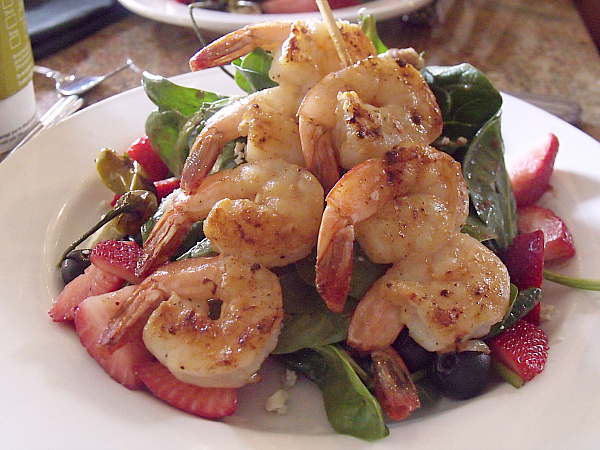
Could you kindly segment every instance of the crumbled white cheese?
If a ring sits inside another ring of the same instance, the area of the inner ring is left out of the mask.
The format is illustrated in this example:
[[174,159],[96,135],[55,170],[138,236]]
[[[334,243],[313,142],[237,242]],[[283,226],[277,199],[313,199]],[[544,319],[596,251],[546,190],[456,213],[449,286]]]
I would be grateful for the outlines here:
[[553,305],[542,303],[540,310],[540,320],[541,322],[545,322],[550,321],[553,317],[555,313],[555,306]]
[[234,148],[235,162],[235,163],[239,165],[245,162],[246,152],[246,144],[242,142],[237,142]]
[[297,380],[297,376],[296,372],[288,369],[286,369],[284,383],[284,387],[290,389],[295,386],[295,384]]
[[267,398],[266,407],[267,411],[272,412],[276,412],[281,415],[286,414],[288,409],[287,402],[289,398],[289,391],[286,389],[280,389]]
[[283,382],[283,388],[277,390],[270,396],[267,399],[265,407],[268,412],[275,412],[278,414],[283,415],[287,413],[288,407],[287,402],[290,396],[289,390],[296,385],[297,375],[293,370],[286,369]]

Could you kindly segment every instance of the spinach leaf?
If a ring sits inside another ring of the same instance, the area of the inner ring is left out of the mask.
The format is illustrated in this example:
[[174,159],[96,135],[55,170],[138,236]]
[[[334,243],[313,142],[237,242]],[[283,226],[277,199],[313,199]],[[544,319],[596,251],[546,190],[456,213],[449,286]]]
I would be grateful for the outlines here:
[[271,66],[273,58],[271,54],[260,48],[257,48],[244,57],[233,62],[236,69],[234,79],[240,88],[249,93],[277,86],[277,83],[269,78],[269,70]]
[[362,30],[365,34],[374,44],[378,54],[384,53],[389,49],[381,40],[378,34],[376,20],[371,14],[365,17],[361,16],[360,19],[360,23]]
[[385,423],[381,407],[376,398],[371,394],[355,371],[348,355],[336,346],[328,345],[281,356],[280,360],[289,368],[302,373],[317,384],[323,393],[324,403],[329,422],[337,432],[354,436],[362,439],[371,441],[383,438],[390,433]]
[[517,292],[517,287],[511,284],[511,303],[508,311],[503,320],[499,323],[493,326],[489,334],[483,339],[487,339],[496,336],[506,329],[512,327],[539,303],[543,297],[543,291],[539,288],[531,288]]
[[337,314],[330,311],[314,287],[304,282],[293,268],[279,276],[283,297],[285,313],[282,332],[279,338],[277,346],[273,353],[291,353],[301,349],[325,345],[346,340],[350,318],[350,314]]
[[185,118],[178,112],[174,110],[159,111],[152,111],[146,120],[145,129],[153,148],[154,148],[174,176],[180,177],[186,159],[189,152],[189,147],[183,149],[178,146],[179,134],[181,130],[186,122]]
[[210,240],[207,238],[203,238],[195,243],[195,244],[177,258],[179,260],[191,258],[212,256],[218,255],[214,251],[211,246]]
[[142,85],[149,99],[162,110],[174,110],[185,116],[191,115],[207,103],[213,103],[226,97],[221,95],[192,88],[180,86],[161,76],[155,75],[144,71],[142,79]]
[[453,66],[429,66],[422,70],[423,76],[436,96],[439,105],[442,112],[444,123],[443,135],[453,140],[463,137],[470,141],[478,131],[487,121],[498,113],[502,103],[502,98],[500,93],[489,81],[485,75],[470,64],[461,64]]
[[174,176],[179,177],[192,144],[199,131],[210,116],[227,104],[228,98],[224,96],[200,90],[177,85],[163,77],[144,73],[142,84],[149,98],[158,106],[158,110],[151,113],[146,120],[145,128],[153,147],[158,153]]
[[478,240],[482,242],[488,241],[496,238],[497,236],[477,215],[475,212],[469,214],[465,223],[461,228],[461,232],[465,233]]
[[504,248],[510,244],[517,232],[516,221],[516,203],[504,161],[504,149],[500,127],[500,113],[498,113],[487,122],[475,136],[466,153],[462,162],[464,175],[470,194],[472,204],[478,216],[492,231],[496,236],[493,242],[500,248]]

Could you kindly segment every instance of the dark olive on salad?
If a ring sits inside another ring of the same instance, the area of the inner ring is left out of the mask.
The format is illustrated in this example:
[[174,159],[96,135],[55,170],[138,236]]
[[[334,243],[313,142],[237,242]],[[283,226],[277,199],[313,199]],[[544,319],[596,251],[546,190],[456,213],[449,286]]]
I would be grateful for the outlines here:
[[65,284],[67,284],[78,276],[84,273],[85,269],[91,265],[90,259],[91,249],[83,249],[81,250],[74,250],[68,253],[61,264],[61,276]]
[[440,390],[441,394],[447,397],[459,400],[467,399],[481,394],[488,385],[492,374],[491,356],[483,352],[471,351],[465,351],[463,352],[449,352],[438,355],[433,365],[433,373],[432,377],[435,384]]

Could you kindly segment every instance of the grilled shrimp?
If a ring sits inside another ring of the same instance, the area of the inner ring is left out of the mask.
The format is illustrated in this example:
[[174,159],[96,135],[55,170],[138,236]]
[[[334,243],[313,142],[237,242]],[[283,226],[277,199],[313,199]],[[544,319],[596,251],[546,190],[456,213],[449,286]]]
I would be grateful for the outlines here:
[[455,351],[459,344],[488,334],[492,325],[501,321],[508,309],[510,298],[510,280],[507,269],[496,255],[474,238],[459,232],[428,253],[413,253],[394,264],[383,277],[376,281],[361,300],[353,314],[348,332],[348,344],[365,352],[388,347],[396,338],[403,327],[407,326],[411,337],[420,345],[430,351]]
[[205,387],[240,387],[253,381],[255,374],[264,360],[275,347],[281,330],[283,315],[281,289],[277,276],[260,264],[229,256],[217,256],[208,258],[193,258],[168,264],[158,269],[131,291],[126,292],[126,298],[120,298],[121,308],[111,320],[101,339],[101,344],[110,351],[119,347],[120,340],[130,333],[141,333],[147,349],[181,381]]
[[406,146],[414,144],[429,145],[442,132],[442,116],[435,97],[418,70],[411,65],[393,58],[383,56],[364,59],[349,67],[327,75],[306,94],[298,111],[300,135],[306,166],[318,177],[327,192],[340,178],[340,167],[347,170],[367,159],[381,156],[395,146]]
[[[333,43],[323,22],[314,20],[301,21],[267,22],[247,26],[223,37],[200,50],[190,61],[191,68],[195,71],[228,63],[258,47],[275,53],[269,76],[278,83],[276,87],[257,92],[220,111],[205,126],[193,144],[182,174],[182,187],[191,192],[202,182],[213,166],[223,146],[228,142],[240,136],[248,136],[247,161],[271,157],[283,157],[289,162],[304,165],[296,115],[301,102],[308,90],[318,81],[330,72],[342,69],[341,62],[336,58],[330,58],[335,51]],[[377,53],[371,41],[357,25],[339,21],[339,27],[351,57],[356,61]]]
[[317,248],[316,277],[317,288],[330,310],[341,313],[347,297],[352,273],[353,244],[356,239],[367,257],[375,263],[388,264],[417,254],[432,253],[451,235],[458,233],[468,214],[468,193],[459,163],[447,154],[427,146],[414,145],[410,147],[399,147],[385,154],[383,158],[372,158],[358,165],[345,174],[327,195],[327,202],[319,232]]
[[[197,52],[190,60],[190,67],[194,71],[226,64],[260,47],[273,53],[273,62],[269,73],[270,77],[280,85],[296,86],[304,95],[309,88],[326,75],[342,68],[340,60],[331,56],[337,53],[325,22],[318,20],[300,20],[298,21],[279,21],[265,22],[249,25],[220,38]],[[378,53],[371,40],[364,33],[359,25],[340,20],[337,25],[350,59],[355,62]]]
[[190,193],[195,192],[200,184],[209,173],[214,165],[225,144],[241,136],[247,136],[246,159],[249,163],[263,159],[282,158],[293,164],[304,165],[304,161],[297,123],[295,117],[299,102],[294,100],[296,94],[294,89],[279,86],[270,89],[259,91],[238,100],[222,109],[208,120],[192,146],[181,176],[181,184],[183,189]]
[[204,219],[204,233],[210,240],[214,250],[222,254],[237,255],[269,267],[283,266],[303,258],[311,252],[315,245],[324,204],[324,192],[317,179],[307,170],[279,159],[273,159],[240,165],[236,168],[221,171],[207,177],[195,193],[190,194],[182,190],[155,226],[144,244],[137,270],[141,276],[166,261],[179,246],[194,222]]

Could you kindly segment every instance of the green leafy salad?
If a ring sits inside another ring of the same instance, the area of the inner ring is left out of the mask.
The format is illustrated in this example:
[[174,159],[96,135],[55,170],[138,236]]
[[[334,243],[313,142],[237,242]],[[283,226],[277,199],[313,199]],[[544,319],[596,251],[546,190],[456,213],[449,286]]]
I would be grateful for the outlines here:
[[[374,392],[369,358],[357,354],[345,345],[352,310],[374,281],[383,275],[389,266],[371,263],[355,243],[355,257],[349,302],[343,314],[330,312],[314,286],[315,255],[276,271],[282,288],[285,313],[282,332],[272,356],[285,367],[309,378],[321,389],[328,418],[335,431],[372,441],[389,435],[388,420]],[[449,67],[424,67],[422,74],[438,101],[443,117],[443,133],[433,144],[437,149],[448,153],[461,163],[470,194],[470,215],[462,231],[476,238],[495,252],[506,248],[517,234],[515,201],[504,161],[504,150],[500,126],[502,97],[485,75],[468,63]],[[147,117],[145,128],[151,143],[174,177],[180,176],[189,151],[199,132],[210,117],[231,101],[227,96],[178,85],[162,77],[144,73],[143,86],[148,96],[158,108]],[[273,59],[268,52],[258,49],[234,62],[236,82],[247,94],[277,85],[267,75]],[[513,285],[511,292],[511,308],[504,321],[495,326],[490,335],[495,335],[513,324],[533,308],[543,295],[538,287],[519,292]],[[210,242],[204,236],[201,222],[195,224],[174,258],[178,259],[214,255]],[[432,384],[429,369],[419,369],[411,375],[417,386],[422,408],[432,404],[445,393]],[[245,162],[238,150],[246,138],[240,138],[226,145],[212,171],[235,167]],[[162,213],[160,205],[152,217],[141,225],[141,240],[145,239]],[[381,52],[386,50],[374,31],[374,21],[366,19],[363,26]],[[102,177],[108,177],[114,166],[106,165]],[[406,339],[405,332],[398,339]]]
[[[366,361],[353,357],[344,345],[352,309],[373,282],[383,274],[388,267],[368,262],[357,247],[349,306],[343,315],[330,312],[314,287],[314,255],[283,270],[279,276],[283,292],[285,315],[283,329],[273,356],[288,368],[306,376],[317,384],[322,391],[328,419],[336,431],[368,440],[380,439],[389,433],[384,414],[372,391],[372,381]],[[450,67],[427,67],[421,72],[437,98],[444,118],[444,132],[433,146],[453,155],[462,165],[471,195],[472,211],[464,230],[495,248],[504,248],[516,234],[516,207],[504,162],[500,122],[501,95],[481,72],[468,63]],[[176,86],[166,79],[145,74],[143,84],[149,97],[159,108],[148,117],[146,131],[156,149],[174,174],[179,175],[190,147],[205,121],[224,104],[225,99],[212,93]],[[237,69],[235,78],[241,88],[249,93],[274,86],[268,75],[271,58],[268,53],[259,49],[234,63]],[[178,252],[186,257],[211,255],[210,242],[202,239],[201,226],[194,229],[196,236],[187,241],[196,243]],[[519,293],[520,314],[511,320],[522,317],[539,299],[539,291]],[[422,399],[434,401],[439,395],[427,380],[426,374],[421,373],[416,376],[423,377],[418,383]],[[226,147],[217,164],[219,168],[235,167],[235,141]],[[145,225],[147,232],[151,227],[151,221]]]

